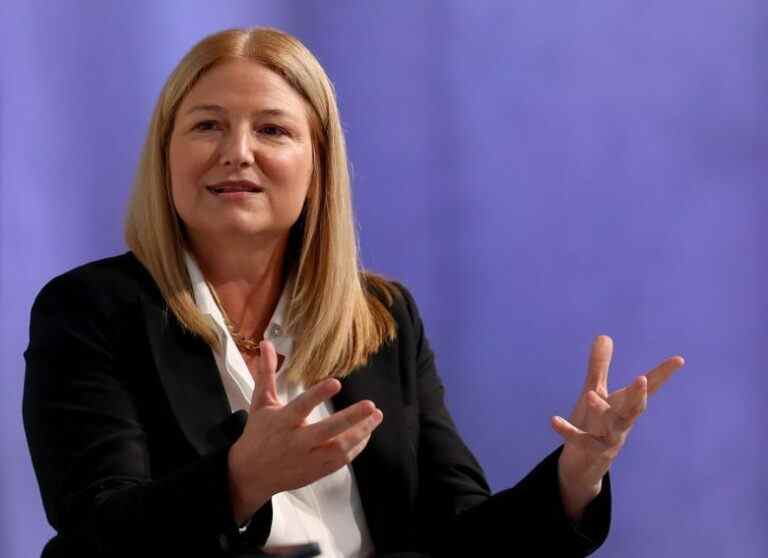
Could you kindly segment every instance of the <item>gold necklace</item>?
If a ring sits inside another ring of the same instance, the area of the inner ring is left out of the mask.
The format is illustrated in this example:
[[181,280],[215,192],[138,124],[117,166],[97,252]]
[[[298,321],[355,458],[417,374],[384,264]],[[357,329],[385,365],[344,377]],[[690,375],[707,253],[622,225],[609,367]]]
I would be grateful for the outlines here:
[[255,335],[250,337],[242,335],[229,319],[217,294],[214,288],[206,279],[206,283],[211,293],[216,304],[219,309],[224,320],[225,324],[237,347],[243,353],[254,354],[258,356],[260,353],[259,343],[263,340],[263,335]]

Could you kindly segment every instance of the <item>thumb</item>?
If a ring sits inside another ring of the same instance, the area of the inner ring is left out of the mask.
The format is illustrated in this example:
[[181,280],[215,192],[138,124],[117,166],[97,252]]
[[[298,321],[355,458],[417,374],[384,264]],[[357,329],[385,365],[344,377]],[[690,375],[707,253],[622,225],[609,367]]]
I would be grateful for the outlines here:
[[254,388],[251,400],[251,410],[255,410],[266,406],[281,405],[277,396],[276,381],[277,355],[274,346],[270,341],[262,340],[259,345],[260,351],[256,364],[256,371],[251,373],[254,381]]

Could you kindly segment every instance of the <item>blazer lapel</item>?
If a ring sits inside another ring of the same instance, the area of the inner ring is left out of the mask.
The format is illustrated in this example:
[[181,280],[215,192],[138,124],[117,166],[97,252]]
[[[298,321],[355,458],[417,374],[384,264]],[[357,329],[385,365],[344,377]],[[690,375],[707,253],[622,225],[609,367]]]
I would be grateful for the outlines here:
[[400,540],[409,537],[408,527],[403,525],[404,511],[412,509],[416,494],[417,458],[413,440],[414,433],[408,423],[408,417],[404,410],[403,392],[400,382],[398,364],[393,351],[385,349],[372,358],[368,364],[342,380],[342,389],[333,399],[335,409],[339,410],[361,400],[371,400],[382,410],[384,419],[372,435],[364,451],[352,462],[352,466],[369,530],[379,553]]
[[143,304],[148,335],[156,367],[171,406],[181,428],[190,443],[201,455],[210,452],[239,437],[245,422],[245,412],[232,413],[221,380],[219,372],[210,347],[202,340],[184,330],[163,302],[153,299],[144,299]]

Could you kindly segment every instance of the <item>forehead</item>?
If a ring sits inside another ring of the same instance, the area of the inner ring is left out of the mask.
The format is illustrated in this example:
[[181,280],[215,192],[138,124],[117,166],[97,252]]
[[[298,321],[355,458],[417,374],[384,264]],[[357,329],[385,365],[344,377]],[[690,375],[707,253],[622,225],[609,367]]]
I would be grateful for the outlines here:
[[229,112],[249,113],[267,109],[276,109],[287,113],[287,115],[306,120],[307,108],[304,100],[281,76],[260,64],[249,60],[237,59],[218,64],[202,75],[184,99],[180,107],[180,114],[191,107],[199,105],[219,105]]

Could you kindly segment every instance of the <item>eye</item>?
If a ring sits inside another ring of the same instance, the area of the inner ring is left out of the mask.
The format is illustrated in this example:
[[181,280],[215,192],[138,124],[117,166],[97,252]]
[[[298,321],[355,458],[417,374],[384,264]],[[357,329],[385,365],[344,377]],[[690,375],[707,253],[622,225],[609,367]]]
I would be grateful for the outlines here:
[[273,125],[267,125],[260,127],[259,131],[265,134],[265,135],[278,137],[282,136],[287,135],[287,131],[279,126]]
[[218,122],[214,120],[204,120],[194,125],[193,130],[207,131],[213,129],[218,126]]

